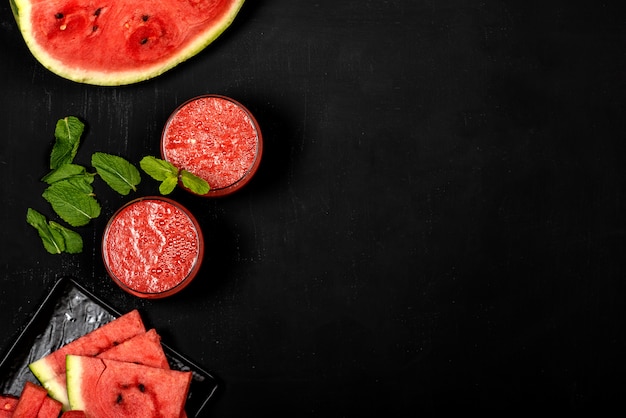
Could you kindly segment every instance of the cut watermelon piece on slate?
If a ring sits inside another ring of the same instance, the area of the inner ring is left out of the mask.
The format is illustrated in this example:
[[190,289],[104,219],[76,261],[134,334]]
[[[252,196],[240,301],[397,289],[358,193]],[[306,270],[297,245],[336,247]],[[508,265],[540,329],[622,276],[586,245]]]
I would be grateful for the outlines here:
[[[136,363],[148,366],[166,369],[171,369],[162,346],[160,337],[156,330],[152,329],[145,333],[136,336],[98,355],[98,358]],[[180,418],[186,418],[187,414],[183,411]]]
[[151,330],[133,337],[120,344],[101,353],[97,356],[98,358],[129,362],[133,362],[153,367],[169,369],[169,364],[167,358],[161,344],[161,339],[156,330],[152,329]]
[[134,310],[119,317],[87,334],[67,344],[50,354],[30,364],[29,368],[48,392],[50,396],[63,404],[63,410],[67,410],[69,406],[67,395],[65,373],[65,357],[69,354],[95,356],[135,336],[146,332],[145,327],[138,311]]
[[71,408],[84,411],[89,418],[150,418],[154,417],[169,418],[179,418],[183,412],[193,373],[152,367],[133,363],[81,356],[67,355],[67,386]]
[[47,397],[47,391],[42,387],[27,381],[19,397],[19,400],[11,417],[16,418],[37,418],[39,410]]
[[12,416],[16,406],[19,400],[17,397],[9,395],[0,395],[0,418],[9,418]]
[[114,1],[90,0],[11,0],[11,6],[24,40],[35,58],[54,73],[71,80],[84,83],[104,85],[123,85],[146,80],[161,74],[195,55],[211,43],[232,23],[245,0],[118,0]]
[[44,400],[38,413],[36,418],[58,418],[58,417],[62,410],[62,403],[51,398],[47,396]]

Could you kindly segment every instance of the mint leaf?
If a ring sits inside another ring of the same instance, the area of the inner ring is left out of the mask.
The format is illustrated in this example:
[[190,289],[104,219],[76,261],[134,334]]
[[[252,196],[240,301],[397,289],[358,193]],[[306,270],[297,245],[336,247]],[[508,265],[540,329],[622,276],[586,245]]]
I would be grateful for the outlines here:
[[83,242],[81,236],[77,233],[53,221],[48,222],[44,215],[31,208],[28,207],[26,221],[37,230],[46,251],[52,254],[58,254],[65,252],[74,254],[82,252]]
[[176,187],[178,183],[178,178],[174,177],[170,177],[166,179],[159,185],[159,192],[163,195],[167,195],[171,193]]
[[58,169],[61,165],[73,162],[79,146],[81,136],[84,130],[84,124],[77,118],[73,116],[69,116],[65,118],[58,120],[55,130],[55,136],[56,140],[50,156],[50,169]]
[[140,182],[141,179],[140,174],[136,167],[122,157],[101,152],[97,152],[92,155],[92,165],[100,176],[110,187],[121,195],[125,195],[129,194],[131,190],[136,191],[136,187]]
[[82,177],[75,177],[64,180],[64,182],[71,185],[86,195],[93,195],[93,188],[92,184],[94,180],[93,175]]
[[210,186],[205,180],[198,177],[184,169],[180,170],[169,162],[152,156],[145,156],[140,162],[140,167],[155,180],[162,182],[159,188],[160,193],[164,195],[171,193],[177,185],[179,180],[179,175],[184,186],[191,191],[197,194],[202,195],[206,194],[210,190]]
[[196,194],[203,195],[209,192],[210,188],[208,182],[186,170],[181,170],[181,179],[184,186]]
[[76,254],[82,252],[83,246],[83,241],[81,237],[78,233],[67,228],[53,221],[49,221],[49,226],[53,232],[58,232],[63,238],[64,243],[65,247],[65,252],[72,254]]
[[161,182],[159,186],[159,190],[162,195],[166,195],[172,192],[178,184],[178,179],[179,169],[172,164],[164,160],[151,156],[145,156],[140,162],[140,167],[149,175],[154,179]]
[[100,205],[91,193],[87,193],[74,185],[68,180],[64,180],[52,184],[45,190],[42,195],[51,205],[54,211],[66,222],[74,227],[86,225],[90,220],[99,216],[101,210]]
[[172,164],[167,161],[151,156],[145,156],[140,162],[140,167],[149,175],[154,179],[158,181],[164,181],[171,178],[177,178],[179,170]]
[[41,179],[48,184],[51,184],[55,182],[71,178],[82,177],[88,176],[93,177],[92,175],[87,173],[87,172],[84,166],[68,163],[64,164],[53,170]]
[[26,217],[27,223],[34,227],[37,231],[41,239],[45,249],[51,254],[59,254],[64,251],[65,247],[64,240],[62,234],[57,231],[50,228],[45,216],[33,209],[28,208]]

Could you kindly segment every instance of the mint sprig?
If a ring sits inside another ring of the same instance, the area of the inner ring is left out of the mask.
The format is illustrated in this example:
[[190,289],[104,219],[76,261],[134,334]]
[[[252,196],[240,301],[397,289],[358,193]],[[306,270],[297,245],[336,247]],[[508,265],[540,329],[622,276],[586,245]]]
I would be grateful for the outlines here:
[[[106,184],[121,195],[127,195],[131,190],[135,191],[141,179],[139,171],[128,161],[118,156],[97,152],[92,155],[91,163],[96,172],[89,172],[87,168],[74,162],[84,130],[84,124],[75,116],[69,116],[58,121],[55,128],[55,141],[50,154],[50,172],[41,179],[48,185],[41,196],[51,205],[54,212],[65,222],[73,227],[84,226],[101,214],[101,207],[94,192],[93,182],[96,176],[100,177]],[[40,213],[29,207],[27,214],[27,222],[37,230],[46,250],[53,254],[66,253],[77,253],[82,251],[82,240],[79,234],[54,221],[49,221]]]
[[159,188],[159,192],[164,195],[171,193],[175,188],[180,180],[185,188],[199,195],[203,195],[209,192],[210,187],[207,181],[201,178],[184,169],[179,169],[169,162],[152,156],[144,156],[139,164],[143,171],[144,171],[154,179],[161,182]]
[[34,209],[28,208],[26,219],[28,223],[36,229],[41,239],[45,249],[52,254],[58,254],[65,252],[73,254],[82,252],[83,242],[81,236],[77,233],[53,221],[47,221],[46,217]]

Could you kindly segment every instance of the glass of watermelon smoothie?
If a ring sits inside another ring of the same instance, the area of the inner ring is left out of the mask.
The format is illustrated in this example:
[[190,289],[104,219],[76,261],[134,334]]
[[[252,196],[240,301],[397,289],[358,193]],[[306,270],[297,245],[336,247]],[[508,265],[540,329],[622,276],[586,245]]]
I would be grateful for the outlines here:
[[168,161],[180,169],[184,169],[207,181],[211,189],[205,196],[214,197],[229,195],[246,185],[255,174],[260,164],[263,148],[262,134],[257,121],[248,109],[234,99],[219,95],[209,94],[190,99],[178,107],[171,115],[167,121],[162,134],[161,143],[161,153],[164,160]]
[[168,198],[160,196],[147,196],[129,202],[116,211],[107,224],[102,238],[102,255],[106,270],[115,283],[128,293],[143,298],[155,299],[174,295],[183,289],[194,279],[202,262],[204,250],[204,241],[200,226],[192,213],[180,204]]

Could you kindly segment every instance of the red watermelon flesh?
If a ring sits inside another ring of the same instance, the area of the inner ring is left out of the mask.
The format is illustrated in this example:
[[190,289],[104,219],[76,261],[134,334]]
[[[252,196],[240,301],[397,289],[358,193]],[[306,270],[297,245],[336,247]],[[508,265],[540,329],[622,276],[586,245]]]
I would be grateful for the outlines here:
[[10,418],[12,415],[17,404],[19,400],[17,397],[9,395],[0,395],[0,418]]
[[36,418],[58,418],[58,417],[62,410],[62,403],[51,398],[47,396],[44,400],[38,413]]
[[99,354],[98,358],[122,361],[133,362],[153,367],[168,369],[169,365],[161,344],[161,339],[156,330],[152,329],[144,333],[131,338],[122,343]]
[[86,416],[84,412],[82,411],[71,410],[69,411],[65,411],[61,416],[61,418],[86,418]]
[[191,381],[192,373],[158,368],[132,363],[91,357],[67,355],[67,386],[71,409],[82,410],[89,418],[179,418],[182,414]]
[[245,0],[118,0],[114,1],[92,0],[11,0],[12,8],[25,41],[34,56],[45,66],[57,74],[75,81],[103,85],[118,85],[131,83],[151,78],[164,72],[198,53],[214,40],[231,24]]
[[70,354],[94,356],[135,336],[146,332],[145,327],[138,311],[134,310],[126,314],[65,345],[54,352],[30,364],[29,368],[47,390],[49,395],[63,404],[63,409],[67,410],[69,406],[67,395],[65,377],[65,356]]
[[42,405],[47,397],[47,391],[42,387],[31,382],[27,381],[24,386],[20,395],[19,400],[11,417],[14,418],[37,418]]

